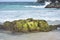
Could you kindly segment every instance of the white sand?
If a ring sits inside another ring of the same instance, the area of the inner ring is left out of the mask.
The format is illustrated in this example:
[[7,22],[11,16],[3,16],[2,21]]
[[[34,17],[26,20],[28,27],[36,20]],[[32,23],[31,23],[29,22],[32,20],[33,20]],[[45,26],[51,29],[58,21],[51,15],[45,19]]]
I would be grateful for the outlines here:
[[33,33],[23,34],[19,35],[15,35],[11,34],[13,35],[9,34],[3,33],[0,32],[0,40],[60,40],[60,30],[55,30],[57,31],[47,32],[43,32]]

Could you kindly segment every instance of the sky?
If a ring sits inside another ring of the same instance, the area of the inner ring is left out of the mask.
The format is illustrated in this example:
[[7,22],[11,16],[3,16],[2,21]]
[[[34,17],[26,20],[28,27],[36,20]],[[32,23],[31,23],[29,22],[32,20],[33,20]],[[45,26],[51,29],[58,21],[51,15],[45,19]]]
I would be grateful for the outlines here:
[[36,0],[0,0],[0,2],[36,2]]

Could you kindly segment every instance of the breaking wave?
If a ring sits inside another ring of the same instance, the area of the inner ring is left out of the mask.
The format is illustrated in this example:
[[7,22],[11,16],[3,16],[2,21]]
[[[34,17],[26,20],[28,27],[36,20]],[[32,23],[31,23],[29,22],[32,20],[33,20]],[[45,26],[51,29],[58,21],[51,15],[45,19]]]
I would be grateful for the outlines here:
[[52,2],[45,2],[45,5],[34,6],[30,5],[32,6],[25,6],[23,7],[30,8],[44,8],[49,4]]

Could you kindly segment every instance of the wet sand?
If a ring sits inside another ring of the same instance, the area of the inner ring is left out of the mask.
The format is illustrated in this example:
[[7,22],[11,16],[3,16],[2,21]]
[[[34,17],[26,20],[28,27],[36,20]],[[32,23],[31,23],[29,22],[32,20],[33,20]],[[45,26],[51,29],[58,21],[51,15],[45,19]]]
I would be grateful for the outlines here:
[[44,32],[32,33],[25,34],[15,35],[11,34],[3,33],[0,32],[0,40],[60,40],[60,29],[57,30],[49,32]]

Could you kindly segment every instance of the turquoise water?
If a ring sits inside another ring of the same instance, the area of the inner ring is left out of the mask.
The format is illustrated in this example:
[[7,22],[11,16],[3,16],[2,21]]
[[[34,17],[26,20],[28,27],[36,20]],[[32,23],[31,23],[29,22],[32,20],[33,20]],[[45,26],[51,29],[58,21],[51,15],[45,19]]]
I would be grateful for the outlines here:
[[44,8],[44,6],[45,4],[38,3],[28,2],[30,3],[26,2],[22,3],[23,2],[19,3],[0,3],[0,22],[9,21],[11,21],[21,19],[31,18],[38,19],[51,20],[60,20],[60,9],[52,8]]

